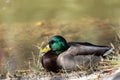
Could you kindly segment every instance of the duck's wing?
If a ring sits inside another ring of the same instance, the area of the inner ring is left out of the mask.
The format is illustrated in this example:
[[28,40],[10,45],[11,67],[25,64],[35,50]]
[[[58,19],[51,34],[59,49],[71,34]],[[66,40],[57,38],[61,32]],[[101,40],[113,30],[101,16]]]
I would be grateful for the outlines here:
[[69,71],[74,70],[83,69],[81,68],[86,69],[87,69],[91,67],[98,66],[99,62],[101,61],[101,57],[92,55],[78,55],[74,56],[69,54],[60,54],[57,59],[57,63],[64,69],[67,70],[71,70]]
[[[105,46],[98,46],[90,43],[86,43],[72,42],[73,43],[69,43],[69,47],[70,45],[69,49],[64,52],[58,56],[57,61],[57,63],[61,66],[62,66],[63,69],[69,70],[73,70],[80,66],[80,67],[82,66],[88,68],[86,67],[91,67],[92,64],[93,68],[95,64],[96,66],[99,62],[100,60],[101,62],[101,57],[99,56],[104,56],[112,52],[113,49],[109,47]],[[95,55],[97,56],[94,56]]]
[[70,47],[69,48],[65,53],[66,54],[70,54],[75,56],[76,55],[94,55],[92,54],[100,56],[101,54],[101,56],[105,56],[109,54],[113,51],[113,48],[106,46],[100,46],[96,45],[86,42],[82,43],[78,42],[72,42],[68,43]]

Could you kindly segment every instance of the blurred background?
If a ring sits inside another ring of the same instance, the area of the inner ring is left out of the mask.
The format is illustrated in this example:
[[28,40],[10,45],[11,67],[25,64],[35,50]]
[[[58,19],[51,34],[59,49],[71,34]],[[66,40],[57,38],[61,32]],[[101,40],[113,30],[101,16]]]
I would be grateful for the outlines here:
[[73,41],[90,42],[94,44],[105,45],[110,45],[110,43],[115,43],[116,39],[116,35],[120,36],[120,1],[118,0],[0,0],[0,73],[6,71],[6,70],[13,71],[17,69],[27,69],[29,64],[28,62],[32,55],[32,53],[37,54],[39,54],[39,49],[35,46],[39,46],[43,43],[47,43],[48,40],[51,36],[56,35],[60,35],[64,36],[67,40],[68,41]]

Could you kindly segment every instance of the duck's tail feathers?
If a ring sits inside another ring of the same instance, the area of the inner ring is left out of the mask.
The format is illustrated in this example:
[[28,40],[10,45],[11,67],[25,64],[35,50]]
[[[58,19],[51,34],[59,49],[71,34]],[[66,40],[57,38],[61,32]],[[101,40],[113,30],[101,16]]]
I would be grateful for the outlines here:
[[106,56],[113,52],[114,48],[110,48],[109,50],[105,52],[103,56]]

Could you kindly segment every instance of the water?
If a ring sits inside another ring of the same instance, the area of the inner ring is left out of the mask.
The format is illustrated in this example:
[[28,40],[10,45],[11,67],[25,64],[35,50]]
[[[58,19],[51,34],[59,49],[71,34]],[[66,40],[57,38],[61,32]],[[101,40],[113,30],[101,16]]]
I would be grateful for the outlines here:
[[31,21],[46,20],[48,21],[52,19],[59,20],[76,20],[80,20],[81,18],[92,17],[103,19],[106,19],[119,20],[120,16],[119,17],[120,11],[120,1],[118,0],[108,0],[110,1],[102,0],[89,0],[91,1],[85,0],[52,0],[19,0],[0,0],[1,1],[0,6],[0,22],[26,22]]

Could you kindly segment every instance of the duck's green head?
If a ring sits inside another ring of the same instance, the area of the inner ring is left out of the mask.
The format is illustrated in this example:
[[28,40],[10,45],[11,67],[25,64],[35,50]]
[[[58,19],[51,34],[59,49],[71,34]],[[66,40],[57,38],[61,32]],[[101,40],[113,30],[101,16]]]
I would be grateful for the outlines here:
[[44,53],[46,53],[51,50],[54,51],[55,51],[56,54],[59,54],[63,52],[69,48],[69,45],[68,45],[66,40],[61,36],[53,36],[50,40],[48,44],[42,51]]

